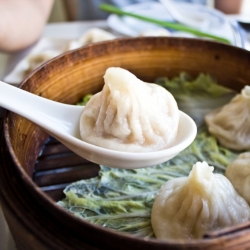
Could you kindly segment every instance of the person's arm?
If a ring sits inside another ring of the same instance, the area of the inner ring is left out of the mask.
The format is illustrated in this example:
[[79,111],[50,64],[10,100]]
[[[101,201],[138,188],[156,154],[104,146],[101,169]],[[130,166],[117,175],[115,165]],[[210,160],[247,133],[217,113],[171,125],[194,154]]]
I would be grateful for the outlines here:
[[242,0],[215,0],[215,8],[218,9],[227,14],[236,14],[240,12],[242,3]]
[[50,13],[53,4],[53,0],[0,0],[0,51],[4,51],[9,52],[15,51],[23,49],[27,47],[36,41],[40,36],[46,23]]

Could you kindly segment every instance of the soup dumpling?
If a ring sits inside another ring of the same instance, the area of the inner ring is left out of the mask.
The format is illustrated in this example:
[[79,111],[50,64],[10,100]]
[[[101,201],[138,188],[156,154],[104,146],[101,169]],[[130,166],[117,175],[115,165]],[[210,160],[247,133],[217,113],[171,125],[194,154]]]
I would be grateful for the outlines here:
[[158,239],[194,239],[201,238],[206,232],[248,221],[250,217],[250,209],[247,203],[236,191],[228,179],[224,176],[220,174],[213,174],[214,167],[210,166],[205,162],[197,162],[193,167],[188,177],[183,177],[172,179],[163,185],[155,199],[152,210],[151,221],[154,233]]
[[68,45],[68,46],[67,50],[71,50],[76,49],[83,46],[87,44],[105,41],[110,40],[112,40],[116,38],[116,36],[109,32],[102,29],[96,28],[91,28],[82,35],[79,39],[70,41]]
[[117,67],[112,67],[107,69],[104,78],[105,84],[102,91],[93,96],[87,104],[80,119],[80,131],[82,139],[87,142],[98,146],[119,151],[136,152],[146,152],[164,149],[170,146],[177,134],[179,119],[179,113],[176,101],[172,95],[165,89],[158,85],[144,82],[138,79],[135,75],[124,69]]
[[238,193],[250,204],[250,152],[246,152],[241,154],[227,167],[225,175],[231,182]]
[[217,138],[222,145],[228,148],[241,151],[250,148],[250,86],[246,86],[243,90],[226,105],[209,113],[205,118],[206,124],[207,122],[209,132]]
[[29,74],[31,72],[37,68],[44,63],[61,54],[62,52],[63,51],[55,50],[48,50],[37,54],[31,55],[27,58],[28,68],[25,72],[25,75]]

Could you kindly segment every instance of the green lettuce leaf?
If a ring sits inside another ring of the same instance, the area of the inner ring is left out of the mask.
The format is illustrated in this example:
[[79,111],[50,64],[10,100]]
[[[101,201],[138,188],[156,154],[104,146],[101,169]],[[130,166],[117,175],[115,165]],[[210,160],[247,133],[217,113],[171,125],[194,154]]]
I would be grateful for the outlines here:
[[[193,79],[185,73],[181,73],[178,77],[172,79],[162,78],[157,79],[156,83],[168,89],[174,96],[178,104],[179,108],[191,116],[196,122],[199,127],[199,132],[193,143],[176,157],[162,164],[148,168],[127,170],[110,168],[104,166],[100,166],[99,176],[91,179],[78,181],[66,187],[64,191],[65,198],[57,203],[71,213],[83,219],[95,224],[114,230],[135,235],[141,237],[155,237],[151,225],[151,211],[154,201],[155,196],[162,185],[169,180],[177,177],[188,176],[194,164],[199,161],[205,161],[210,165],[215,167],[214,172],[223,174],[227,166],[236,158],[238,154],[219,145],[214,137],[209,134],[203,124],[203,120],[206,113],[213,109],[225,104],[235,96],[236,92],[217,84],[209,75],[201,74],[195,79]],[[87,95],[79,105],[85,105],[92,95]]]
[[176,100],[178,104],[179,109],[191,116],[199,127],[203,124],[205,115],[212,110],[222,106],[229,102],[237,93],[235,91],[218,84],[216,82],[210,75],[201,73],[198,77],[194,79],[190,77],[187,73],[182,72],[179,76],[174,78],[170,80],[165,77],[156,79],[156,83],[162,86],[172,93]]
[[93,95],[92,94],[88,94],[84,96],[81,101],[76,104],[76,105],[81,106],[86,106],[87,102],[90,100]]
[[198,161],[206,161],[211,165],[215,167],[215,172],[224,174],[227,165],[237,157],[236,153],[218,145],[217,140],[205,130],[199,133],[194,141],[189,147],[174,158],[167,162],[159,165],[147,168],[126,170],[124,169],[118,169],[102,166],[98,177],[73,183],[65,188],[64,192],[66,197],[57,203],[71,213],[83,219],[95,224],[125,233],[129,233],[141,237],[154,237],[153,231],[151,227],[151,211],[155,196],[162,185],[169,180],[177,177],[188,176],[193,165]]

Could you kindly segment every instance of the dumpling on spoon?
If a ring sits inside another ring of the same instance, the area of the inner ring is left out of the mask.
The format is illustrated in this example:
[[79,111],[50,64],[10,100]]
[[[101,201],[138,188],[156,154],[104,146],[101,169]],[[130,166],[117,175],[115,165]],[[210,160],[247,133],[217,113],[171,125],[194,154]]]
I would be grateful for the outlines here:
[[127,70],[117,67],[112,67],[107,69],[104,78],[105,84],[102,91],[93,96],[85,107],[80,120],[80,133],[83,140],[89,143],[102,147],[115,150],[129,152],[145,152],[156,151],[168,148],[174,140],[177,134],[179,121],[179,111],[175,99],[167,90],[160,86],[155,84],[143,82]]

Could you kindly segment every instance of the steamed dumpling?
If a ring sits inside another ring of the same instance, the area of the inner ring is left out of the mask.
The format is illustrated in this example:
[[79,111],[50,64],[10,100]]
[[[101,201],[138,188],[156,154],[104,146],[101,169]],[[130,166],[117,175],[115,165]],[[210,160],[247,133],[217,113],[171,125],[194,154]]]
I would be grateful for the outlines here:
[[80,120],[80,133],[83,140],[89,143],[102,147],[119,151],[136,152],[146,152],[164,149],[170,146],[177,134],[179,119],[179,111],[175,100],[171,94],[164,88],[155,84],[147,83],[140,80],[134,75],[128,71],[122,68],[110,67],[105,73],[104,78],[105,84],[102,91],[92,97],[86,106]]
[[33,55],[29,56],[27,59],[28,64],[28,68],[25,72],[25,75],[29,74],[31,72],[44,63],[61,54],[62,52],[58,50],[49,50]]
[[250,152],[247,152],[240,154],[236,160],[234,161],[227,167],[225,175],[231,182],[238,193],[250,204]]
[[69,42],[67,50],[70,50],[78,48],[84,45],[92,43],[105,41],[115,39],[116,37],[116,36],[104,30],[97,28],[92,28],[86,32],[77,40],[73,40]]
[[151,219],[153,230],[157,238],[162,239],[192,239],[201,238],[206,232],[248,221],[250,217],[250,209],[246,201],[240,196],[237,193],[228,179],[224,176],[220,174],[213,174],[214,167],[209,166],[206,162],[197,162],[194,166],[188,177],[183,177],[170,180],[161,188],[154,202],[152,212]]
[[241,93],[231,100],[231,102],[224,106],[209,113],[205,118],[206,124],[207,122],[209,132],[217,138],[222,145],[228,148],[241,151],[250,148],[250,86],[245,86]]

